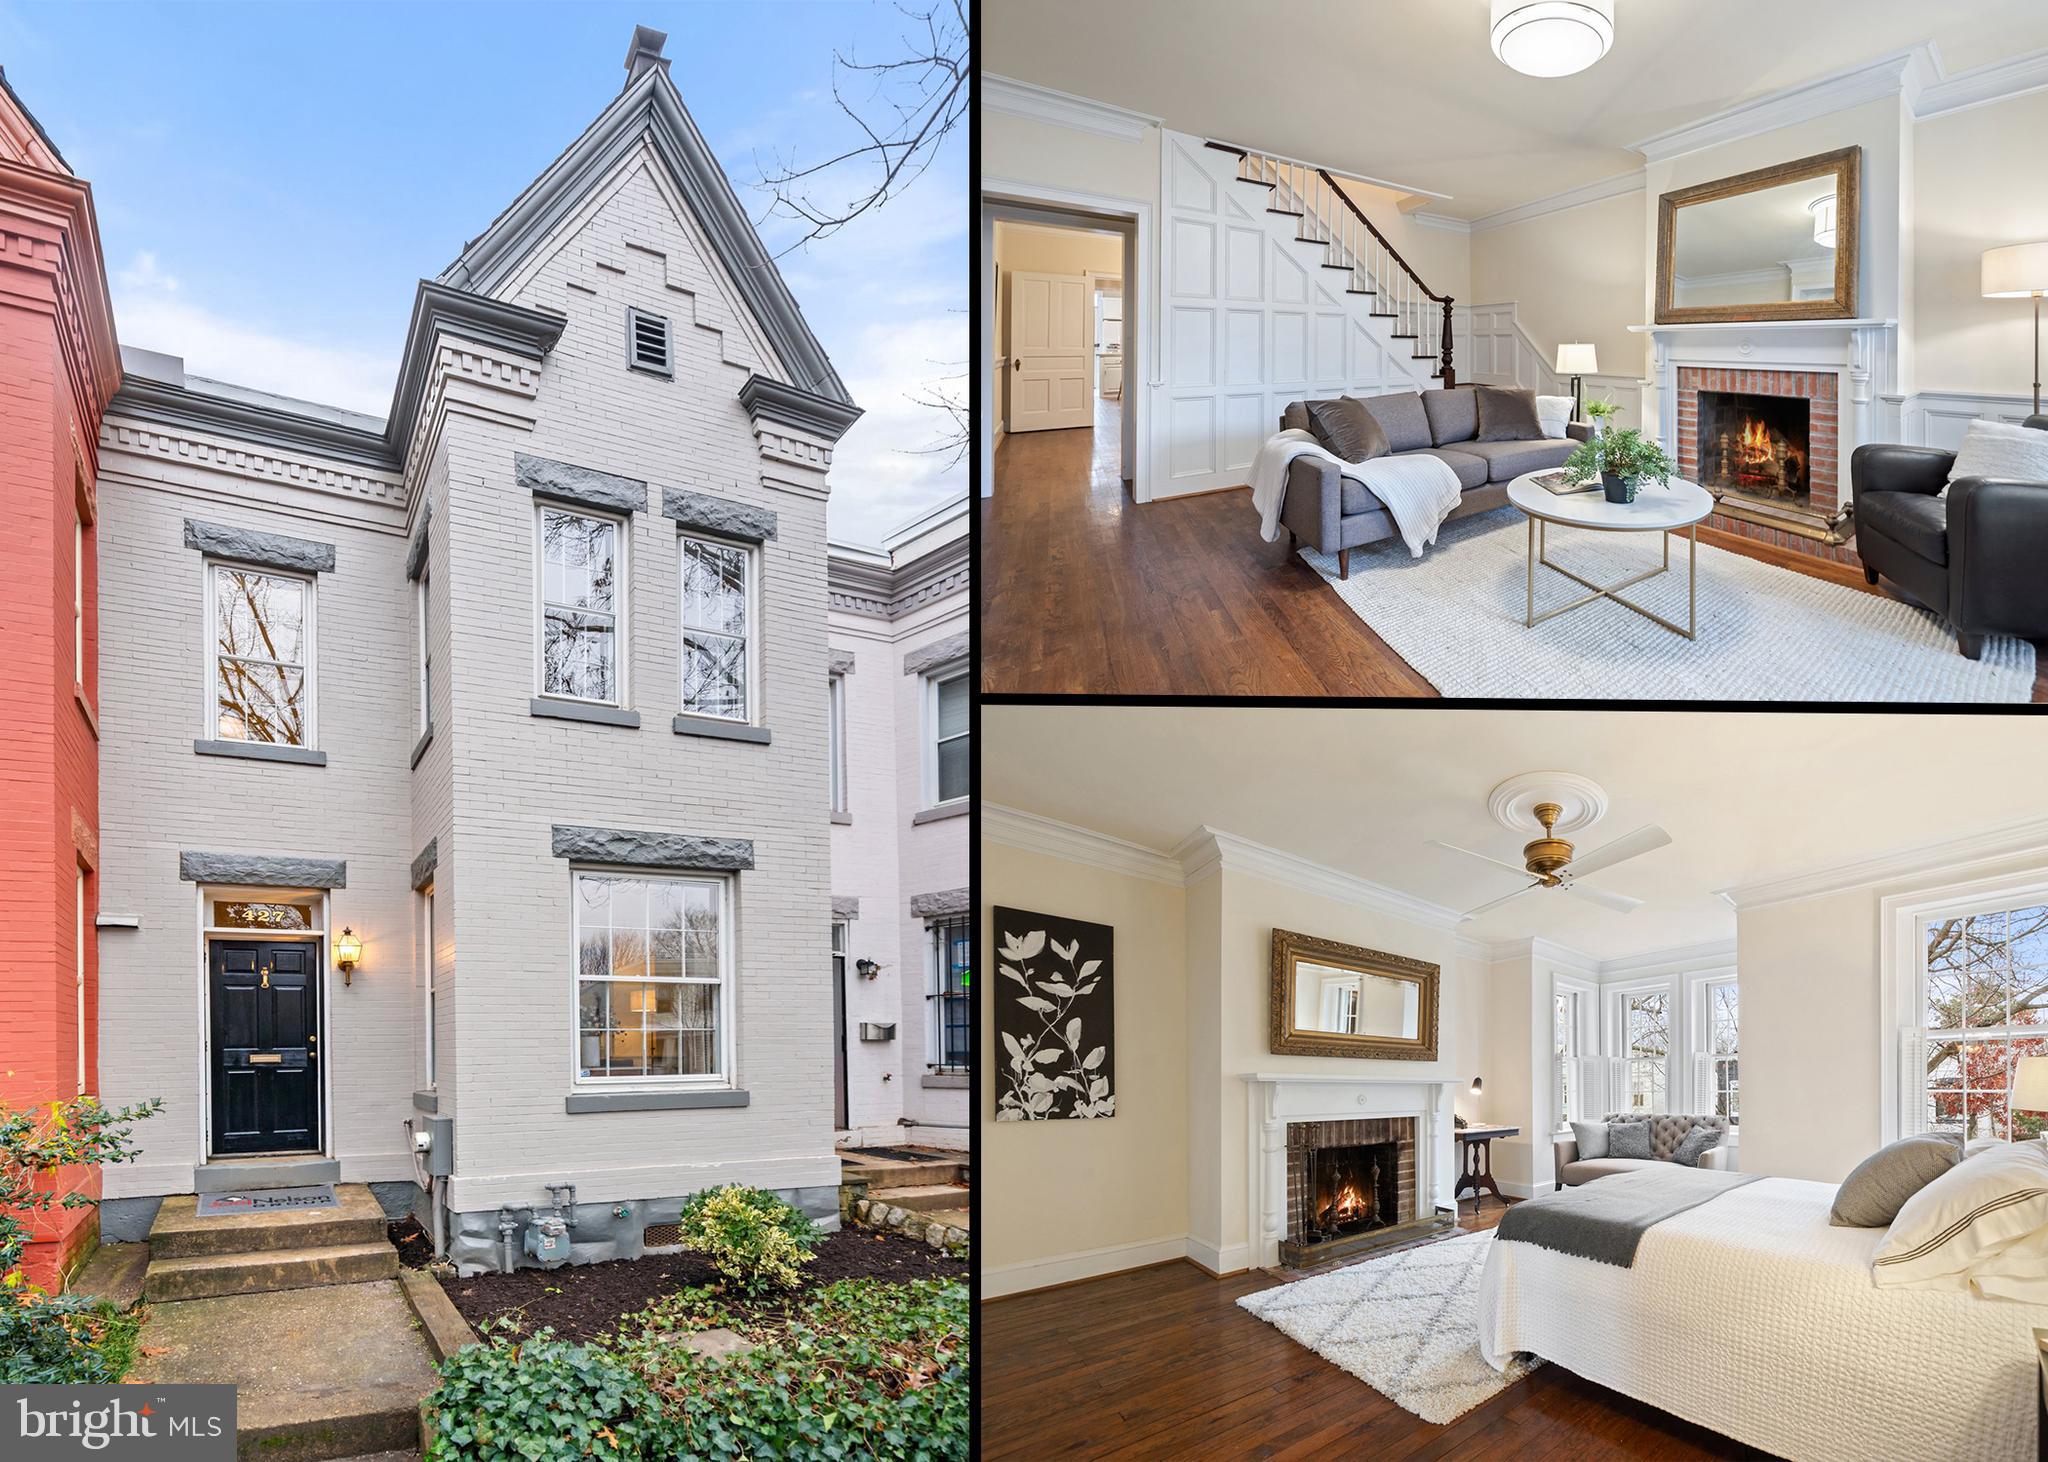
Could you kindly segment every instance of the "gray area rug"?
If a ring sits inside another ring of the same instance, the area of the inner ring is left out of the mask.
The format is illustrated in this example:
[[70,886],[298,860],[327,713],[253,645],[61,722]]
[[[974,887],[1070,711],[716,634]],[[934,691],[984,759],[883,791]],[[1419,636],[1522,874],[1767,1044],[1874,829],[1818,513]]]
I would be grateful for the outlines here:
[[198,1217],[227,1216],[254,1213],[309,1210],[337,1207],[338,1200],[331,1185],[310,1186],[223,1192],[199,1195],[196,1212]]
[[[1699,545],[1699,639],[1690,642],[1609,601],[1596,602],[1529,629],[1525,625],[1527,522],[1517,513],[1493,512],[1445,525],[1437,543],[1416,561],[1397,540],[1353,551],[1349,581],[1338,580],[1336,557],[1303,549],[1301,556],[1390,647],[1446,696],[1539,699],[1797,700],[1875,702],[2026,702],[2031,693],[2036,657],[2030,643],[2008,636],[1988,637],[1981,661],[1961,657],[1951,630],[1932,613],[1710,546]],[[1654,534],[1603,534],[1552,527],[1548,557],[1599,583],[1610,583],[1658,563],[1660,549]],[[1686,623],[1686,543],[1672,542],[1672,571],[1623,591],[1633,601],[1679,624]],[[1538,614],[1587,591],[1539,565],[1535,589]]]
[[1449,1422],[1507,1388],[1542,1362],[1532,1357],[1517,1357],[1506,1373],[1496,1372],[1483,1360],[1478,1347],[1479,1277],[1494,1234],[1486,1232],[1445,1239],[1239,1298],[1239,1305],[1433,1425]]

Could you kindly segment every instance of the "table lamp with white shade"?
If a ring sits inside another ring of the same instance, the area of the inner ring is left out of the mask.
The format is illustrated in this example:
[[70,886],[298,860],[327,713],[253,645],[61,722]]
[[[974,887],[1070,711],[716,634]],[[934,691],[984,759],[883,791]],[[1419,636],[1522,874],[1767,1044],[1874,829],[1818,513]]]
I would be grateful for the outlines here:
[[2040,351],[2041,307],[2043,296],[2048,294],[2048,240],[1994,248],[1983,253],[1981,263],[1981,292],[1984,298],[2032,298],[2034,302],[2034,352],[2033,413],[2041,414],[2041,355]]
[[2037,1114],[2048,1114],[2048,1056],[2019,1057],[2015,1065],[2010,1101],[2011,1111]]
[[1582,376],[1598,372],[1595,346],[1590,343],[1561,343],[1558,348],[1555,369],[1558,375],[1570,377],[1574,403],[1572,421],[1580,421],[1583,402]]

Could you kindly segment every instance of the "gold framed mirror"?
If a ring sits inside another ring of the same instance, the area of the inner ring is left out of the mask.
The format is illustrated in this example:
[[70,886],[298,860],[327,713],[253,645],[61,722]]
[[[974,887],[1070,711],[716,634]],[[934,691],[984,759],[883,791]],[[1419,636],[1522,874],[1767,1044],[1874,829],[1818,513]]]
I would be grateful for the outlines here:
[[1659,201],[1656,324],[1846,318],[1856,315],[1860,228],[1860,147],[1849,147],[1663,194]]
[[1439,965],[1276,928],[1272,932],[1272,972],[1270,1046],[1273,1053],[1365,1059],[1434,1060],[1438,1051]]

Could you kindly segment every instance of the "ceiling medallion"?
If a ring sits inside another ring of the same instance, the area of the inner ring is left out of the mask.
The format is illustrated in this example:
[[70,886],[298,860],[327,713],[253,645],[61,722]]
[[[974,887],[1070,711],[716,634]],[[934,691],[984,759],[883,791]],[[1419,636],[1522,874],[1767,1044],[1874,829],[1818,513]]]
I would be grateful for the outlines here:
[[1579,774],[1555,771],[1540,771],[1522,774],[1503,781],[1488,794],[1488,812],[1504,828],[1519,835],[1538,831],[1542,826],[1534,809],[1540,804],[1552,804],[1559,809],[1551,825],[1557,833],[1571,834],[1597,825],[1608,809],[1608,796],[1598,784]]
[[1495,56],[1514,70],[1535,77],[1552,78],[1574,74],[1593,65],[1608,53],[1614,39],[1613,0],[1492,0],[1491,48]]

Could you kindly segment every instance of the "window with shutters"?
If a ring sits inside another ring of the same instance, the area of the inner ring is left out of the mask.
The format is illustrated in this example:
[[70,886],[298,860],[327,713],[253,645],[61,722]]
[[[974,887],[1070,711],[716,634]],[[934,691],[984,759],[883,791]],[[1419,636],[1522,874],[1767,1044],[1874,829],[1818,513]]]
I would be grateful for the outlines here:
[[667,319],[629,308],[627,313],[629,360],[631,368],[665,376],[673,376],[671,325]]

